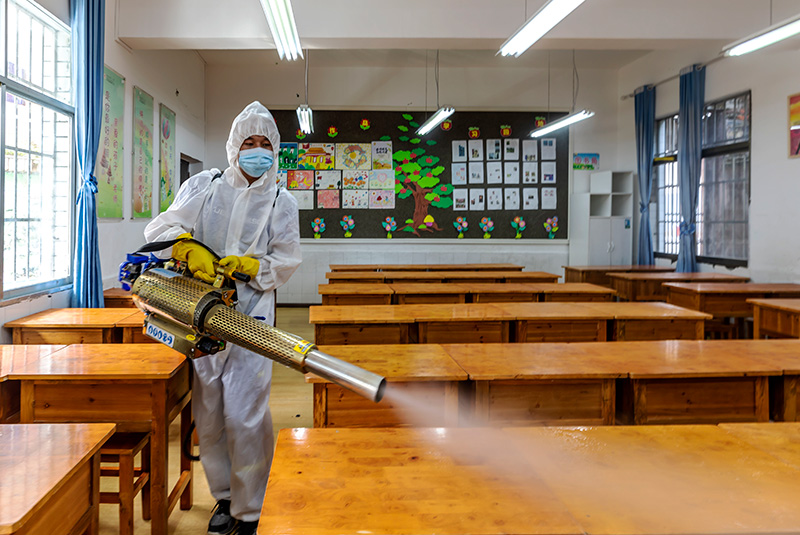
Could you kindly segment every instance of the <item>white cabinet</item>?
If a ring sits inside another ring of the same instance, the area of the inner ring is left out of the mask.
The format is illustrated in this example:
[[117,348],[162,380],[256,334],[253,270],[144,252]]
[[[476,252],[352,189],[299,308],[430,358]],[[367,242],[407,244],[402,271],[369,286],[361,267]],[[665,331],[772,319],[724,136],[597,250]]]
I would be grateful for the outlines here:
[[592,174],[581,183],[576,180],[570,206],[571,213],[570,250],[570,265],[625,265],[633,263],[632,252],[633,182],[636,175],[632,172],[605,171]]

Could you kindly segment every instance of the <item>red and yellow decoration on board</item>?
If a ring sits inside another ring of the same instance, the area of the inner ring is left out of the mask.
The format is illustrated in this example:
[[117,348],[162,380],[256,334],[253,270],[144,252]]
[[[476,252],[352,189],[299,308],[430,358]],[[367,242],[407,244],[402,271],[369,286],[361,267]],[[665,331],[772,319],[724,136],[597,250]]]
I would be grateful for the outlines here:
[[306,138],[306,134],[300,129],[298,128],[296,131],[296,137],[298,140],[302,140]]
[[359,126],[360,128],[365,131],[370,129],[371,125],[369,119],[364,118],[360,120]]
[[480,131],[479,127],[478,127],[472,126],[474,127],[469,127],[468,132],[468,137],[471,139],[476,139],[480,137]]
[[339,135],[338,134],[338,128],[335,126],[329,126],[328,130],[327,131],[327,135],[332,138],[334,138]]
[[512,129],[510,125],[501,125],[500,128],[500,132],[501,136],[505,138],[510,136],[512,132]]
[[537,116],[534,119],[534,127],[536,128],[540,128],[546,125],[546,121],[545,117]]
[[450,131],[452,128],[452,121],[448,119],[448,120],[443,121],[440,126],[443,131]]

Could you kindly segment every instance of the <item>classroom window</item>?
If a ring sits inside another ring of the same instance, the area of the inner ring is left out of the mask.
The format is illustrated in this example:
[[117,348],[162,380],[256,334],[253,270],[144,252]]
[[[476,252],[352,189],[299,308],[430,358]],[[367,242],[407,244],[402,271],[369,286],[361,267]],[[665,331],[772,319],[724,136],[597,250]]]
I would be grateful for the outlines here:
[[26,0],[2,0],[5,16],[3,21],[7,37],[2,71],[0,75],[0,112],[3,126],[0,139],[4,156],[3,191],[2,266],[2,297],[6,299],[66,284],[71,281],[72,219],[74,200],[73,110],[71,106],[70,57],[70,31],[63,23],[35,4]]
[[[736,266],[747,264],[749,249],[750,134],[750,92],[707,103],[702,124],[703,147],[695,233],[698,261]],[[655,182],[654,194],[657,205],[657,237],[655,250],[660,256],[677,257],[679,245],[680,205],[680,188],[678,183],[677,142],[678,115],[656,121],[656,129],[654,170]]]

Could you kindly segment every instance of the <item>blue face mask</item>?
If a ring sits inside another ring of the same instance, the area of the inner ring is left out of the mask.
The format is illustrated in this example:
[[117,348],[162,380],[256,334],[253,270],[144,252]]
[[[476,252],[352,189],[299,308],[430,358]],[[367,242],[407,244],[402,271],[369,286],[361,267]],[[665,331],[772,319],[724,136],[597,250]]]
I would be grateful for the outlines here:
[[257,178],[261,176],[272,167],[274,160],[274,152],[270,150],[262,148],[254,148],[240,151],[238,160],[241,170],[248,174],[249,176]]

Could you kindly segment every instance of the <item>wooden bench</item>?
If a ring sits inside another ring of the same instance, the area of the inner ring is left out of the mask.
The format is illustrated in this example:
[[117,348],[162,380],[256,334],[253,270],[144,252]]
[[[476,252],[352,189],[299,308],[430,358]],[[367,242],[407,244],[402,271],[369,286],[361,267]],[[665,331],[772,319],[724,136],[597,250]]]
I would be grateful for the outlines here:
[[69,344],[118,343],[122,341],[122,335],[118,323],[141,312],[127,308],[114,309],[108,308],[66,308],[64,309],[50,309],[5,323],[5,327],[11,329],[13,344]]
[[713,272],[701,273],[673,273],[669,272],[653,273],[608,273],[610,281],[620,300],[631,301],[667,301],[667,289],[663,287],[663,283],[680,282],[720,282],[737,283],[750,281],[748,277]]
[[179,503],[182,510],[192,506],[192,464],[181,454],[179,477],[171,493],[167,483],[168,449],[168,431],[170,422],[181,416],[181,438],[187,434],[191,421],[190,365],[183,355],[161,344],[93,345],[71,345],[52,353],[44,355],[8,375],[9,379],[19,381],[21,389],[20,418],[21,423],[98,422],[114,422],[120,432],[150,433],[151,459],[150,484],[152,534],[166,535],[168,514]]
[[0,516],[0,533],[25,535],[42,534],[53,535],[98,534],[100,456],[98,451],[114,432],[115,426],[109,423],[81,424],[63,423],[30,425],[10,424],[0,426]]
[[486,428],[281,429],[260,518],[260,534],[302,533],[310,535],[339,535],[411,533],[420,535],[480,533],[486,535],[514,533],[539,534],[673,534],[677,535],[731,533],[768,534],[794,532],[800,524],[800,510],[797,506],[797,482],[800,478],[795,453],[789,462],[780,459],[781,449],[774,446],[755,446],[717,426],[565,427]]
[[589,283],[609,287],[611,287],[611,282],[607,274],[612,273],[638,272],[645,273],[672,272],[676,268],[672,267],[649,265],[608,265],[604,266],[599,265],[595,266],[562,266],[565,272],[564,278],[565,282],[582,283]]
[[[101,462],[116,464],[112,467],[105,466],[101,468],[101,476],[108,477],[115,477],[118,481],[118,491],[105,491],[100,493],[100,503],[119,505],[119,535],[133,535],[134,530],[133,525],[134,500],[137,494],[142,493],[142,513],[145,520],[150,520],[150,489],[149,485],[150,465],[149,433],[116,433],[100,448]],[[141,452],[141,464],[138,468],[134,466],[134,457]]]
[[[386,395],[380,403],[374,403],[335,384],[310,374],[306,375],[306,381],[313,384],[314,427],[388,427],[409,426],[436,427],[454,427],[459,425],[460,407],[460,385],[467,380],[467,375],[440,346],[431,344],[421,345],[385,345],[331,346],[319,346],[320,350],[385,377],[387,381]],[[424,405],[428,409],[423,413],[412,413],[407,405],[411,399],[415,405]]]

